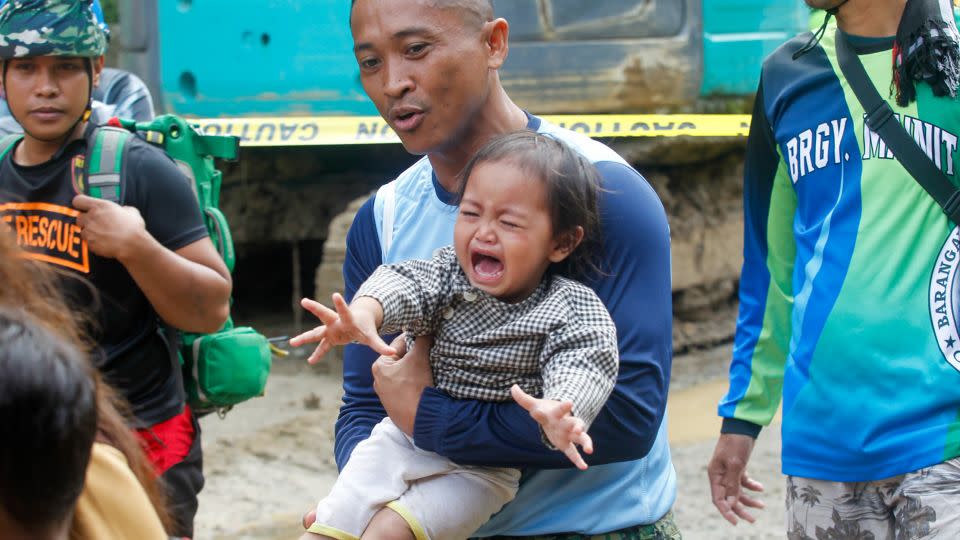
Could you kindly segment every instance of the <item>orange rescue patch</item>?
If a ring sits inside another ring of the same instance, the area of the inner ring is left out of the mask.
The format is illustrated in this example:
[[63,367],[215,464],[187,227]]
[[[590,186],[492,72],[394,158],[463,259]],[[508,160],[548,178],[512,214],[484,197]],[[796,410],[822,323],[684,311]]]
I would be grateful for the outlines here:
[[58,265],[85,273],[89,273],[89,261],[87,243],[81,238],[80,230],[75,221],[80,212],[72,208],[46,203],[0,203],[0,219],[12,228],[18,244],[32,258],[49,263]]

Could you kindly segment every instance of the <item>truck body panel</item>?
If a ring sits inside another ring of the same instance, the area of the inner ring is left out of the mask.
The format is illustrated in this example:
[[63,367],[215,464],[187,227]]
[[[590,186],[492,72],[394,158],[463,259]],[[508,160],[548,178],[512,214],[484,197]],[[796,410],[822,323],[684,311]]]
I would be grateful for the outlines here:
[[[782,41],[806,28],[808,10],[800,1],[769,0],[515,0],[496,3],[497,14],[510,21],[512,47],[501,76],[507,91],[520,105],[538,113],[604,113],[688,110],[704,95],[726,94],[745,95],[754,92],[761,59]],[[126,0],[121,2],[122,29],[120,65],[145,77],[162,111],[195,117],[369,115],[377,113],[363,92],[352,50],[348,3],[341,0]]]

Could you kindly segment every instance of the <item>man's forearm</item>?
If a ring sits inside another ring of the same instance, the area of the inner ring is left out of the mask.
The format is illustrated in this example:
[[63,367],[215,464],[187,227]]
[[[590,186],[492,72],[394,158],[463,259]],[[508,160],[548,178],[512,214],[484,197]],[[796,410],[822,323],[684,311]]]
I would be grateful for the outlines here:
[[190,259],[210,260],[209,239],[203,239],[174,252],[164,247],[148,234],[145,234],[138,248],[120,260],[161,318],[172,326],[189,332],[208,333],[217,331],[225,322],[229,313],[229,300],[232,284],[229,274],[218,258],[210,267]]
[[386,413],[373,387],[371,365],[378,356],[366,346],[352,344],[345,347],[343,353],[343,403],[335,427],[335,455],[338,467],[342,469],[346,464],[356,444],[370,436],[373,427],[385,417]]
[[[416,414],[413,437],[417,445],[423,449],[436,452],[456,462],[473,465],[548,468],[567,468],[573,466],[561,452],[549,449],[542,442],[539,427],[527,412],[514,402],[497,403],[455,399],[437,389],[427,388],[422,394]],[[635,396],[622,390],[613,394],[588,431],[595,441],[594,454],[585,457],[588,464],[595,465],[640,459],[649,452],[658,431],[663,412],[660,399],[650,403],[638,401]]]
[[[380,396],[383,406],[387,414],[398,429],[409,436],[413,436],[418,407],[423,390],[423,388],[407,388],[403,393],[389,394],[386,393]],[[374,370],[376,369],[379,364],[375,364]]]
[[[397,427],[409,436],[413,436],[414,425],[417,415],[418,406],[425,389],[433,386],[432,373],[429,362],[429,351],[432,346],[432,338],[425,336],[418,338],[412,350],[404,352],[401,361],[383,357],[377,359],[372,366],[374,388],[388,415]],[[404,339],[400,337],[395,340],[394,346],[397,347]]]

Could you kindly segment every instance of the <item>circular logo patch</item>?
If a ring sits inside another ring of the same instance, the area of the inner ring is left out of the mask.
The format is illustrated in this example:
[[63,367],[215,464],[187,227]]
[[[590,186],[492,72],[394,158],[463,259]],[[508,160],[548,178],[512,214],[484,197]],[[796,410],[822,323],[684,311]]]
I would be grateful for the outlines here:
[[960,226],[952,230],[941,250],[932,274],[929,290],[929,304],[932,324],[941,351],[947,361],[960,372],[960,336],[957,329],[957,322],[960,318],[960,288],[958,267],[960,267]]

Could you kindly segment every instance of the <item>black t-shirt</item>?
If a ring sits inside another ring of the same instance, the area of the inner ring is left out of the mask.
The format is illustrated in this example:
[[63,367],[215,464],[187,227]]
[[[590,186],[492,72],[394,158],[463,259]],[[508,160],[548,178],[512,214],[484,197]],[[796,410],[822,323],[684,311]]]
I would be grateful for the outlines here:
[[[89,331],[101,348],[95,361],[107,380],[127,398],[141,423],[151,425],[167,419],[183,410],[183,393],[179,370],[158,330],[157,317],[149,302],[122,264],[116,260],[95,256],[80,237],[76,221],[77,212],[71,202],[76,193],[73,161],[85,155],[85,140],[75,140],[48,162],[28,167],[15,165],[10,151],[0,164],[0,218],[12,228],[19,245],[33,257],[65,270],[61,282],[69,303],[89,324]],[[164,247],[175,251],[208,235],[190,182],[165,153],[132,136],[125,151],[123,204],[137,208],[145,221],[147,231]]]

